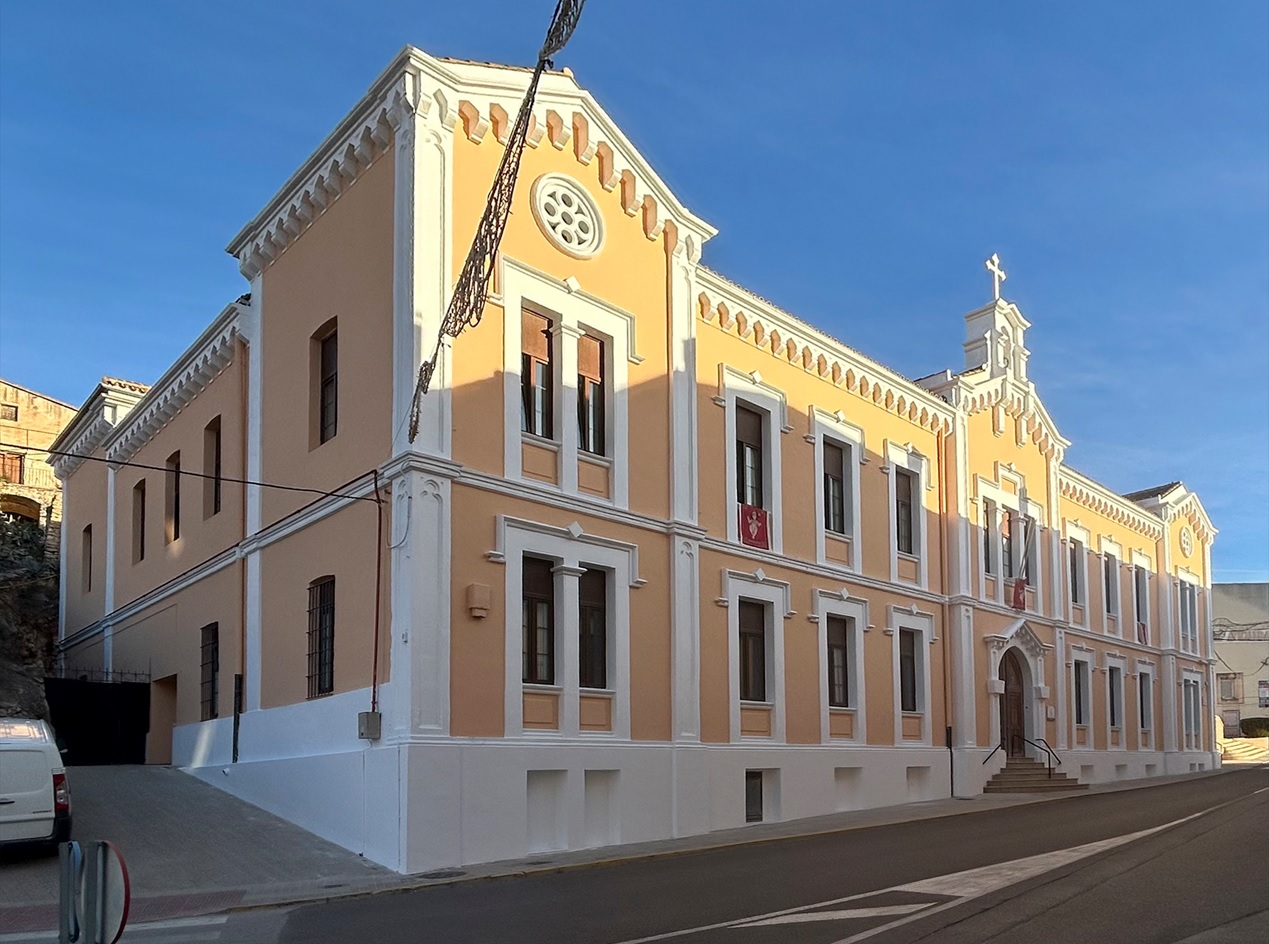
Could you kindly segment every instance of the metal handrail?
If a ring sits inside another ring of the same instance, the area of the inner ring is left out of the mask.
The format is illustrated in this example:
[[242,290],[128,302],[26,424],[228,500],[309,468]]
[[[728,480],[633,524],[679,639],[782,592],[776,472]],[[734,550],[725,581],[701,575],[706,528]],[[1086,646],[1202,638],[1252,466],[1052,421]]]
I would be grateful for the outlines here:
[[[1035,741],[1028,739],[1021,735],[1013,735],[1013,740],[1031,744],[1035,749],[1045,751],[1048,777],[1052,777],[1055,759],[1059,768],[1062,763],[1061,759],[1042,736]],[[989,753],[982,763],[984,767],[996,753],[1006,747],[1005,741],[1002,739]]]
[[1056,755],[1054,751],[1045,743],[1041,744],[1029,739],[1024,736],[1015,734],[1012,739],[1030,744],[1038,750],[1043,750],[1046,754],[1046,760],[1048,772],[1048,777],[1051,778],[1053,771],[1053,760]]

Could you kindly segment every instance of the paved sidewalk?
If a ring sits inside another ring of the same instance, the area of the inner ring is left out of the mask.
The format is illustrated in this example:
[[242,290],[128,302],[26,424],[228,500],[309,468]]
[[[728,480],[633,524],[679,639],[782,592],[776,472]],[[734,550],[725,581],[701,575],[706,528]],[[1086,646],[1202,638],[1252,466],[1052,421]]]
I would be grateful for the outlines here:
[[[398,875],[177,770],[158,767],[97,767],[71,769],[76,840],[108,838],[118,842],[128,862],[133,886],[133,907],[129,925],[221,911],[305,903],[481,879],[613,864],[624,861],[680,855],[721,847],[895,824],[1125,790],[1145,789],[1172,782],[1220,775],[1224,770],[1094,785],[1089,790],[1042,795],[993,794],[847,812],[785,822],[757,824],[692,837],[545,855],[414,875]],[[16,932],[56,927],[57,858],[0,859],[0,928]]]

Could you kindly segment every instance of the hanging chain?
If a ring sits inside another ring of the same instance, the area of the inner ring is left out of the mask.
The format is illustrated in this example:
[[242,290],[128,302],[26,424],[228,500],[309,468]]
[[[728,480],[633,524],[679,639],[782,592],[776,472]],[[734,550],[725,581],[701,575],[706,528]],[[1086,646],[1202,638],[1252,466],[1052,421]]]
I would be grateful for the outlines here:
[[487,202],[440,328],[433,352],[420,368],[410,412],[409,441],[414,442],[418,432],[422,396],[427,392],[438,361],[445,336],[456,337],[466,328],[478,324],[483,314],[490,280],[511,207],[539,81],[544,71],[551,66],[551,58],[564,48],[576,27],[586,0],[558,0],[551,24],[488,195]]

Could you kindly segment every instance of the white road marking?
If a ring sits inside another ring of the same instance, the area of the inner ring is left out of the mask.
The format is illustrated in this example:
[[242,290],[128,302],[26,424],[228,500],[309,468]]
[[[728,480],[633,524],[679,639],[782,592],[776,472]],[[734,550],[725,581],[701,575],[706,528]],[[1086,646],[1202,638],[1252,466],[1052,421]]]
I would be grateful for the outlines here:
[[935,902],[919,902],[917,903],[838,910],[793,913],[767,919],[750,922],[734,926],[744,928],[824,921],[829,920],[842,920],[900,915],[906,915],[916,911],[930,907]]
[[[165,920],[146,923],[128,924],[120,940],[125,943],[143,937],[156,943],[163,942],[180,943],[218,940],[223,929],[206,930],[226,923],[229,919],[229,914],[217,914]],[[6,933],[0,934],[0,944],[55,944],[59,933],[55,930],[34,931]],[[187,932],[165,934],[161,932]]]
[[1025,880],[1082,859],[1183,824],[1247,798],[1247,794],[1159,826],[1125,835],[1026,858],[918,881],[885,889],[879,889],[815,903],[713,924],[683,929],[623,941],[616,944],[646,944],[714,930],[763,926],[772,919],[799,914],[893,892],[908,892],[958,896],[949,901],[931,905],[899,919],[837,941],[832,944],[850,944],[961,904],[968,900]]

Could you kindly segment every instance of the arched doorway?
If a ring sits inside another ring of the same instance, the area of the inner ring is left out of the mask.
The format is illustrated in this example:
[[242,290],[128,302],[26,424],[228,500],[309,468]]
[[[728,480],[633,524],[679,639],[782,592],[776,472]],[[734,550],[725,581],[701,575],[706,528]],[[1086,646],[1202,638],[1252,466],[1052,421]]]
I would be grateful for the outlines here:
[[1011,649],[1004,653],[1000,664],[999,677],[1004,683],[1001,701],[1001,741],[1005,746],[1007,754],[1014,756],[1026,755],[1026,721],[1024,709],[1024,671],[1015,651]]

